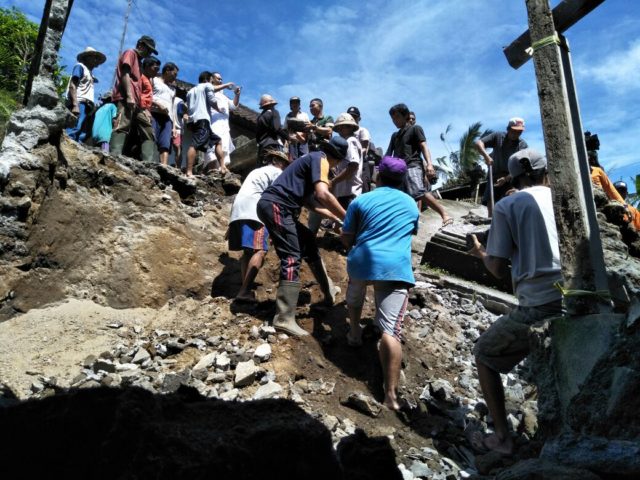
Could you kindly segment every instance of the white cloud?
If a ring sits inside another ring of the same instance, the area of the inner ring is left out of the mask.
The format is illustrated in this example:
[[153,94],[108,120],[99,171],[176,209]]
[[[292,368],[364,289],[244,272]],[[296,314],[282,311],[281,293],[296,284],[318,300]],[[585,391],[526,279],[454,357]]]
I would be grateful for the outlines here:
[[609,89],[614,91],[621,90],[636,90],[640,88],[640,82],[638,82],[638,73],[640,70],[640,39],[632,43],[624,50],[610,53],[604,62],[582,68],[581,75],[590,77],[595,81],[601,83]]

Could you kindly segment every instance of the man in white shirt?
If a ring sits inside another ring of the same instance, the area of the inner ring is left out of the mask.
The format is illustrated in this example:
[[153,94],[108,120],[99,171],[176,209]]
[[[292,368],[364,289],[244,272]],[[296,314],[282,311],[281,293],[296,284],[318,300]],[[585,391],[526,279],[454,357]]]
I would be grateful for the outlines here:
[[[231,82],[223,84],[222,75],[218,72],[213,72],[211,82],[214,86],[217,109],[211,109],[211,128],[214,134],[221,138],[221,145],[224,155],[224,159],[219,166],[221,172],[226,172],[226,167],[230,162],[230,154],[234,151],[234,146],[231,138],[229,122],[230,111],[234,109],[239,105],[241,90],[241,86],[236,86]],[[234,97],[231,101],[223,92],[224,89],[234,89]],[[215,160],[212,150],[207,153],[207,163]]]
[[[299,97],[295,96],[290,98],[289,102],[291,111],[286,116],[283,123],[283,128],[288,131],[289,139],[289,155],[292,161],[310,152],[307,141],[307,135],[304,130],[306,126],[310,121],[308,115],[301,111],[301,101]],[[289,122],[289,120],[294,120],[297,122]]]
[[484,265],[494,276],[501,278],[509,274],[508,264],[511,260],[511,274],[515,294],[518,299],[518,307],[495,321],[493,325],[480,336],[474,347],[478,375],[484,398],[494,423],[495,433],[484,438],[480,432],[474,432],[470,442],[478,451],[491,450],[510,455],[515,447],[509,432],[502,384],[500,373],[507,373],[529,354],[529,330],[534,324],[562,313],[562,294],[554,285],[562,280],[558,240],[550,188],[548,183],[545,157],[532,149],[524,149],[510,156],[508,160],[508,172],[517,191],[501,199],[495,206],[486,250],[473,234],[474,246],[470,253],[483,260]]
[[152,121],[152,125],[161,164],[168,165],[169,154],[171,147],[173,128],[175,120],[173,104],[175,97],[175,82],[179,69],[173,62],[167,62],[162,68],[161,76],[152,78],[153,94],[153,102],[151,107]]

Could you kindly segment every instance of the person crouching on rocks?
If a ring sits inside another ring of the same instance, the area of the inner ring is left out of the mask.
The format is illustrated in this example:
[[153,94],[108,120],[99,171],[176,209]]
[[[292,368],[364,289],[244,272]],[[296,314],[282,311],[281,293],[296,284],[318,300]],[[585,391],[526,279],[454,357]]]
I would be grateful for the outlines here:
[[534,324],[562,313],[562,293],[553,285],[562,280],[557,231],[554,216],[551,191],[548,185],[546,157],[532,149],[523,149],[508,158],[508,170],[513,185],[518,191],[500,200],[495,206],[486,250],[473,234],[474,247],[468,252],[482,260],[486,268],[499,279],[509,274],[508,261],[512,262],[511,274],[518,305],[513,311],[497,319],[493,325],[479,337],[474,349],[479,379],[484,398],[494,423],[495,433],[485,437],[478,431],[472,433],[470,441],[476,451],[484,452],[490,450],[505,454],[511,454],[514,446],[508,427],[503,388],[500,373],[508,373],[529,354],[529,331]]
[[330,191],[329,171],[345,158],[348,148],[348,141],[336,136],[332,140],[320,142],[319,151],[314,151],[295,160],[262,195],[257,208],[259,218],[268,229],[277,254],[280,260],[280,280],[277,292],[276,306],[277,312],[273,320],[273,326],[277,329],[298,337],[309,334],[295,322],[296,305],[301,287],[299,275],[302,257],[306,260],[322,290],[325,304],[334,305],[336,290],[324,267],[313,233],[298,220],[303,206],[307,206],[337,222],[341,223],[346,213]]
[[351,248],[347,258],[347,270],[349,274],[349,283],[346,298],[349,316],[350,331],[347,337],[350,346],[362,345],[362,330],[359,323],[368,284],[373,284],[376,304],[375,325],[383,332],[378,349],[384,377],[384,405],[393,410],[401,409],[397,394],[402,358],[401,331],[408,300],[408,289],[415,284],[411,260],[411,237],[418,231],[419,209],[411,196],[401,191],[408,168],[404,160],[386,156],[379,164],[378,188],[357,197],[349,206],[347,210],[341,239],[346,248]]
[[235,299],[236,301],[255,302],[255,294],[251,289],[253,282],[263,264],[268,247],[268,233],[257,214],[257,205],[263,192],[272,184],[289,164],[288,156],[284,153],[277,150],[268,150],[265,155],[268,164],[250,172],[242,184],[232,206],[228,234],[228,245],[230,251],[244,251],[240,260],[242,281],[242,286]]

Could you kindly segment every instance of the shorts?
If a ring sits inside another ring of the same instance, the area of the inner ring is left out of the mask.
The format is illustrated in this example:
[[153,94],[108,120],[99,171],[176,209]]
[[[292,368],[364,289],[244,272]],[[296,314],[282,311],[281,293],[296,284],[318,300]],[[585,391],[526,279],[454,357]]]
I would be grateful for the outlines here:
[[509,313],[498,318],[478,339],[474,347],[473,352],[477,360],[491,369],[500,373],[507,373],[511,370],[529,354],[529,333],[531,326],[546,319],[562,314],[562,305],[560,300],[543,305],[534,307],[525,307],[519,306]]
[[164,115],[159,113],[152,113],[152,124],[157,146],[159,152],[167,152],[170,150],[172,135],[173,123],[168,115]]
[[221,141],[220,137],[214,134],[211,130],[209,120],[202,119],[193,123],[189,123],[188,126],[192,133],[192,146],[198,151],[205,152],[216,145]]
[[361,308],[364,303],[367,285],[372,284],[374,288],[374,292],[376,305],[376,311],[374,322],[381,331],[401,341],[402,327],[408,302],[408,284],[404,282],[392,281],[382,281],[374,280],[370,281],[351,279],[350,277],[346,297],[346,302],[349,307]]
[[171,143],[174,147],[180,147],[182,144],[182,133],[180,132],[178,132],[176,136],[172,136]]
[[422,166],[417,165],[408,167],[402,190],[409,195],[415,200],[418,200],[422,198],[426,192],[430,190],[430,185],[428,185],[429,190],[425,187],[424,180],[424,174]]
[[261,223],[251,220],[237,220],[232,222],[229,226],[228,247],[230,251],[238,251],[247,249],[254,250],[259,250],[268,251],[268,232]]

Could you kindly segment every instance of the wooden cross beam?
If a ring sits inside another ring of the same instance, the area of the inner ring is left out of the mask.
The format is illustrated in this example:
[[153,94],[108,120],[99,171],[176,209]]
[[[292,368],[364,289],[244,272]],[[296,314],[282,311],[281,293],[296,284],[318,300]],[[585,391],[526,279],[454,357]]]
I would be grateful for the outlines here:
[[[599,230],[593,198],[590,175],[568,45],[555,24],[548,0],[525,0],[528,14],[529,30],[504,51],[508,59],[511,55],[515,65],[522,64],[521,54],[516,52],[514,44],[524,51],[521,39],[524,35],[531,36],[527,46],[532,46],[542,122],[561,258],[565,289],[589,291],[589,295],[577,297],[567,296],[565,300],[569,314],[575,315],[610,311],[610,303],[597,295],[597,291],[608,293],[608,284]],[[565,28],[575,23],[604,0],[564,0],[554,11]]]
[[[552,12],[554,25],[558,34],[563,33],[606,0],[564,0],[554,8]],[[503,50],[508,62],[516,70],[532,58],[528,51],[532,44],[530,31],[528,29]]]

